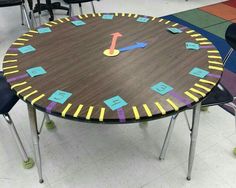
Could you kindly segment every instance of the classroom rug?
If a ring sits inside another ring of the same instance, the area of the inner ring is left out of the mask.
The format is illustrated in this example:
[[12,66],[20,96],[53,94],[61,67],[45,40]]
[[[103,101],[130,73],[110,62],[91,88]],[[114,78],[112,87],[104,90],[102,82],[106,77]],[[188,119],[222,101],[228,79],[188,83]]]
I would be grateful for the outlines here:
[[[207,38],[216,46],[220,53],[223,59],[231,47],[226,43],[225,38],[225,32],[228,26],[232,23],[236,23],[236,0],[230,0],[225,2],[219,3],[212,5],[199,8],[178,13],[171,15],[163,17],[170,20],[187,26],[195,30],[200,33]],[[234,96],[236,96],[236,51],[234,51],[225,65],[225,70],[224,70],[221,82],[230,92]],[[232,114],[234,114],[234,112],[231,108],[224,106],[220,106]]]

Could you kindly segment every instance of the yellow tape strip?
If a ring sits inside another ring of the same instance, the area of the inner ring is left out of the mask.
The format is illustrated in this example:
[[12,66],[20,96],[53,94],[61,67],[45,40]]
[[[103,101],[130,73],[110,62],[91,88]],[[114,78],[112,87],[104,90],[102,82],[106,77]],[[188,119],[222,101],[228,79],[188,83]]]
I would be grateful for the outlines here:
[[21,41],[29,41],[29,39],[19,38],[16,40]]
[[83,107],[83,106],[84,105],[80,104],[77,109],[73,116],[73,117],[77,118],[79,114]]
[[208,63],[218,65],[222,65],[223,67],[223,63],[222,62],[212,61],[208,61]]
[[30,33],[39,33],[37,31],[33,30],[29,30]]
[[165,24],[169,24],[170,22],[171,21],[166,21]]
[[103,121],[105,112],[105,108],[101,108],[100,112],[99,121]]
[[136,14],[135,13],[134,18],[137,18],[139,16]]
[[138,110],[136,106],[134,106],[132,107],[134,115],[136,120],[140,119],[140,116]]
[[55,25],[59,24],[58,23],[54,21],[49,22]]
[[171,99],[166,99],[167,102],[173,107],[176,112],[177,110],[178,112],[179,108]]
[[197,83],[193,85],[204,90],[208,92],[212,91],[211,90],[211,89],[207,87],[200,84],[197,84]]
[[44,94],[41,95],[32,100],[31,103],[32,105],[41,99],[46,95]]
[[194,40],[199,41],[207,41],[209,39],[205,38],[197,38]]
[[23,43],[14,43],[16,42],[12,43],[12,45],[24,46],[23,45],[25,44]]
[[88,15],[87,14],[83,15],[87,18],[88,18]]
[[59,22],[64,23],[64,21],[62,19],[58,19]]
[[82,15],[79,15],[77,16],[81,19],[83,19]]
[[162,19],[161,19],[157,22],[162,22],[164,20]]
[[152,20],[153,21],[157,18],[155,17],[153,17]]
[[219,53],[219,51],[217,50],[209,50],[206,52],[211,53]]
[[65,19],[66,21],[70,21],[70,20],[67,16]]
[[18,56],[18,54],[5,54],[5,56]]
[[212,42],[200,42],[200,45],[207,45],[212,44]]
[[47,23],[43,24],[50,27],[52,27],[52,25]]
[[71,103],[68,103],[64,110],[63,110],[61,115],[63,116],[61,117],[65,117],[65,116],[67,112],[70,108],[72,105]]
[[203,83],[211,84],[211,85],[215,86],[216,84],[216,83],[208,80],[202,79],[198,80]]
[[33,37],[33,35],[27,34],[22,34],[24,35],[22,36]]
[[16,71],[6,72],[3,74],[4,76],[7,75],[17,73],[20,71],[18,70],[14,70]]
[[192,34],[191,37],[196,37],[201,36],[201,34]]
[[21,86],[26,84],[28,82],[20,82],[22,83],[18,83],[11,86],[11,89],[14,89],[16,87]]
[[92,16],[95,17],[96,16],[93,12]]
[[38,90],[34,90],[34,91],[28,94],[23,97],[23,100],[27,100],[26,99],[34,94],[35,94],[39,91]]
[[148,106],[146,105],[148,104],[143,104],[143,106],[148,117],[152,117],[152,114]]
[[186,95],[190,98],[196,102],[200,101],[199,100],[197,97],[190,93],[191,92],[186,91],[185,93],[184,91],[185,95]]
[[115,13],[115,16],[118,16],[118,13]]
[[190,88],[190,92],[191,91],[200,95],[203,97],[207,96],[206,95],[206,94],[196,89],[192,88]]
[[218,59],[222,59],[221,56],[217,56],[209,55],[208,58]]
[[98,13],[98,16],[101,16],[101,13]]
[[122,13],[123,18],[125,15],[125,13]]
[[172,25],[174,27],[179,25],[180,24],[176,23]]
[[155,102],[155,104],[159,110],[162,114],[163,115],[167,114],[166,113],[166,112],[159,102]]
[[193,33],[196,31],[192,30],[190,30],[185,32],[188,34]]
[[131,17],[133,15],[130,13],[129,12],[128,17]]
[[90,106],[88,112],[86,116],[86,118],[88,121],[91,117],[92,112],[94,107],[92,106]]
[[19,67],[16,65],[14,66],[5,67],[1,70],[5,70],[12,69]]
[[18,95],[32,88],[33,87],[29,86],[25,88],[20,90],[20,91],[17,92],[17,96]]
[[209,69],[216,70],[223,71],[223,67],[209,66],[208,67]]
[[18,61],[16,60],[5,60],[7,61],[3,61],[3,63],[13,63]]

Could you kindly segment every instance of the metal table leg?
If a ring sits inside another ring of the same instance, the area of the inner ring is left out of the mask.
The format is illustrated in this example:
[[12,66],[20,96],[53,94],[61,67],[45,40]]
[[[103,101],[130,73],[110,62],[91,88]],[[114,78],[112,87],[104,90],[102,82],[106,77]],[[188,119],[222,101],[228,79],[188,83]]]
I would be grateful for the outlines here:
[[41,183],[43,183],[42,170],[41,161],[41,157],[39,143],[39,134],[37,124],[36,110],[35,109],[32,105],[28,104],[28,112],[30,124],[31,134],[33,145],[34,152],[35,158],[35,162],[38,169],[39,181]]
[[196,145],[199,124],[200,114],[201,103],[199,103],[194,107],[193,111],[192,124],[191,132],[190,137],[191,135],[190,149],[189,154],[188,167],[187,180],[191,180],[191,174],[194,160]]

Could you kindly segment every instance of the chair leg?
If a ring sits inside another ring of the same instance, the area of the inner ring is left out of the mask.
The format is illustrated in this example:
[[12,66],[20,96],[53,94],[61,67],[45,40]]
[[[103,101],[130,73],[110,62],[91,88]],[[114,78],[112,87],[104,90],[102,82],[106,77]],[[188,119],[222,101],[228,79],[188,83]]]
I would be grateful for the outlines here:
[[21,140],[19,136],[12,120],[9,114],[7,113],[8,114],[4,114],[3,116],[7,123],[12,135],[13,136],[20,153],[23,161],[23,166],[25,169],[29,169],[33,167],[34,165],[34,161],[30,158],[28,157],[26,152],[24,148]]
[[45,125],[48,130],[54,129],[55,127],[55,123],[52,121],[47,113],[44,113],[45,118],[46,120]]
[[166,136],[164,142],[163,146],[162,147],[161,154],[160,152],[159,160],[164,160],[167,150],[170,140],[173,130],[175,122],[176,122],[176,117],[177,119],[178,114],[175,115],[171,117],[171,121],[170,121]]
[[24,24],[24,19],[23,12],[23,8],[24,7],[20,6],[21,16],[21,20],[23,26]]
[[236,105],[232,102],[228,103],[224,105],[231,107],[234,111],[235,123],[235,131],[236,129]]
[[230,48],[230,49],[226,55],[223,60],[223,64],[225,65],[232,53],[234,51],[233,48]]
[[201,103],[198,103],[194,108],[193,110],[192,125],[191,133],[190,134],[191,138],[189,154],[188,165],[188,167],[187,180],[191,180],[191,174],[194,160],[195,154],[196,144],[198,132],[199,123],[200,117],[200,113]]
[[31,28],[31,27],[28,15],[26,9],[25,5],[24,4],[20,5],[22,6],[23,11],[26,21],[27,26],[30,30]]
[[80,12],[81,16],[83,14],[82,5],[83,4],[79,3]]
[[42,175],[42,171],[41,158],[39,142],[39,135],[37,123],[36,111],[33,106],[30,105],[32,104],[28,104],[28,112],[30,125],[32,141],[33,143],[34,152],[36,165],[38,170],[39,180],[40,183],[43,183],[44,181]]
[[91,1],[91,3],[94,15],[96,13],[95,8],[93,1]]
[[69,4],[69,15],[71,18],[72,14],[72,4]]

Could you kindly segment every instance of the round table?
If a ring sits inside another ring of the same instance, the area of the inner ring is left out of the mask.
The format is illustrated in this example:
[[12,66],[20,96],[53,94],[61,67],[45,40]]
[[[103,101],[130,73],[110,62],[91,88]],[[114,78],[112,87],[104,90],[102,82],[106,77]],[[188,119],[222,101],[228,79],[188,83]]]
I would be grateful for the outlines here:
[[21,99],[28,103],[29,112],[31,119],[31,124],[35,125],[32,132],[36,133],[37,129],[35,109],[57,116],[75,120],[99,123],[126,123],[151,120],[175,114],[200,102],[212,89],[219,82],[223,69],[223,64],[219,52],[211,42],[199,33],[177,23],[160,18],[128,13],[100,13],[96,14],[88,14],[59,19],[45,24],[36,29],[24,34],[13,43],[6,53],[3,63],[4,75],[11,87]]

